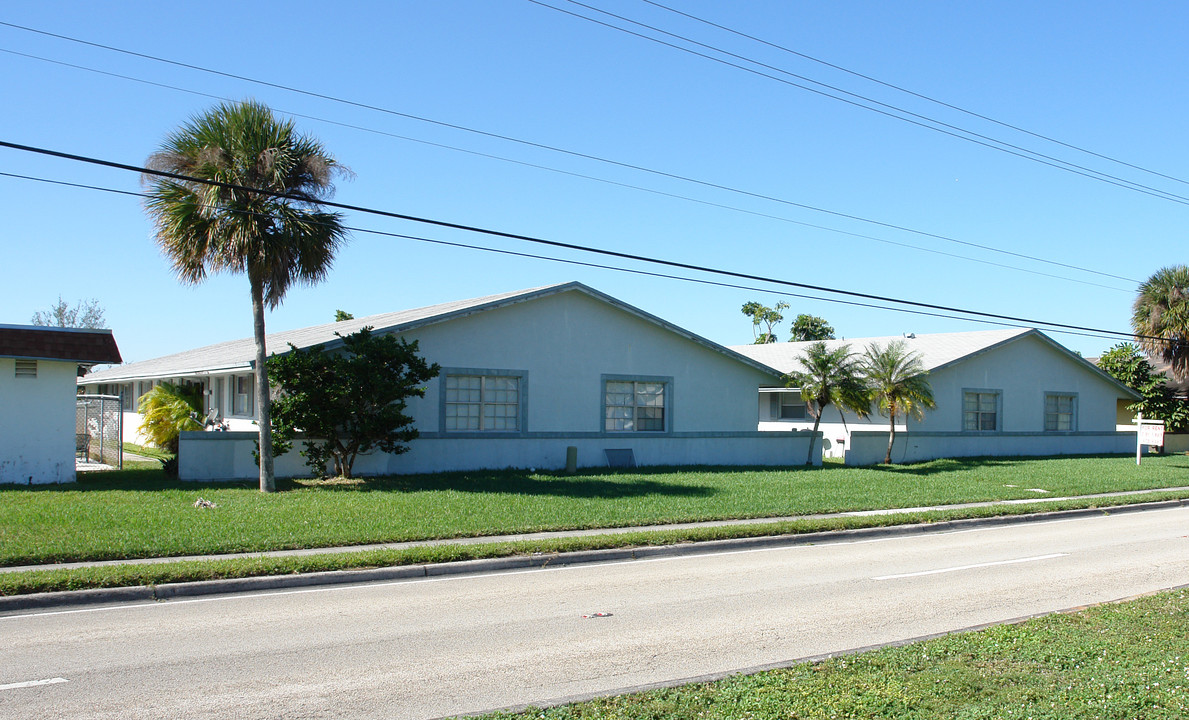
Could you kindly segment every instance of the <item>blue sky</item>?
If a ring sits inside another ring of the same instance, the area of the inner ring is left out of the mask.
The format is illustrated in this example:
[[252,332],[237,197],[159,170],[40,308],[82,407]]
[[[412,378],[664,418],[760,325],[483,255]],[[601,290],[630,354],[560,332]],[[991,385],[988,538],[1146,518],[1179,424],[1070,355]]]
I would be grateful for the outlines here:
[[[5,6],[1,21],[385,108],[378,112],[0,26],[0,76],[6,101],[0,140],[140,165],[172,129],[222,98],[263,100],[323,142],[356,176],[339,184],[336,200],[355,205],[834,288],[1059,323],[1125,331],[1136,284],[1162,266],[1184,263],[1186,201],[1151,196],[990,149],[592,23],[525,0],[346,3],[77,3],[49,1]],[[989,123],[690,20],[638,0],[589,0],[588,4],[817,81],[1167,193],[1189,197],[1189,144],[1185,134],[1188,7],[1180,3],[1012,2],[994,4],[667,0],[665,4],[749,35],[1049,137],[1174,178],[1155,176]],[[198,286],[180,285],[156,247],[139,199],[0,176],[6,259],[0,291],[0,323],[21,324],[58,299],[98,298],[127,360],[139,360],[252,334],[246,278],[219,275]],[[272,331],[331,321],[337,308],[359,316],[571,280],[583,282],[723,344],[749,343],[752,329],[739,307],[751,299],[825,317],[843,337],[972,330],[993,326],[781,295],[781,291],[725,288],[355,233],[324,284],[294,288],[267,321]],[[137,175],[0,148],[0,171],[139,192]],[[349,212],[347,222],[357,227],[648,270],[657,268]],[[1099,354],[1116,340],[1049,332],[1059,341],[1088,355]],[[651,173],[540,148],[549,146],[656,171]],[[542,2],[624,25],[564,0]],[[801,208],[810,206],[886,224],[882,226]],[[56,64],[49,60],[135,78],[141,82]],[[1032,256],[1075,267],[1063,267],[1002,253]]]

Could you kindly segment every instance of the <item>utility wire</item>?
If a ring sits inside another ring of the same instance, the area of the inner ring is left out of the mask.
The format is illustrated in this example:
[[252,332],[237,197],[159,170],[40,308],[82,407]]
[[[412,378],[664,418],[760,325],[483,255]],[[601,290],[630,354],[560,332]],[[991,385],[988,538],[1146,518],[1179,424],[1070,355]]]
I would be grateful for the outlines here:
[[0,25],[131,56],[325,100],[499,140],[588,160],[754,198],[777,203],[894,230],[1027,260],[1138,284],[1139,280],[981,244],[823,208],[633,164],[446,122],[333,96],[159,57],[1,21]]
[[[920,316],[933,317],[1003,327],[1014,327],[1015,323],[882,305],[792,292],[764,287],[719,281],[578,260],[439,239],[347,225],[343,225],[348,231],[450,247],[606,270],[730,289],[738,289],[775,295],[781,298],[792,298]],[[135,197],[143,199],[149,197],[148,193],[131,191],[6,172],[0,172],[0,176]],[[1059,334],[1114,340],[1123,339],[1142,339],[1148,337],[1120,331],[1088,332],[1054,329],[1046,321],[1035,325]],[[244,214],[266,217],[274,216],[258,211],[248,211]],[[199,203],[200,207],[219,209],[226,207]]]
[[[526,0],[531,3],[683,52],[845,103],[857,107],[969,142],[1078,175],[1181,204],[1189,205],[1189,198],[1096,170],[1000,140],[827,84],[649,25],[598,8],[575,0],[564,1],[587,9],[736,59],[858,99],[852,100],[703,53],[558,7],[539,0]],[[875,107],[862,103],[872,103]]]
[[640,0],[650,5],[726,32],[839,71],[984,121],[1070,149],[1148,174],[1182,184],[1189,184],[1189,181],[1156,171],[1033,131],[950,103],[877,78],[847,68],[769,41],[652,0]]
[[[278,111],[291,116],[420,144],[514,164],[629,189],[778,221],[818,230],[976,263],[1120,292],[1132,292],[1127,289],[987,260],[912,244],[792,219],[785,217],[608,179],[459,147],[307,114],[277,108]],[[230,98],[173,85],[7,49],[0,47],[0,52],[92,73],[225,102],[235,102]]]
[[[1121,335],[1118,331],[1069,324],[1041,321],[1032,319],[907,300],[867,293],[845,290],[705,266],[524,235],[327,200],[320,200],[317,205],[492,236],[535,244],[717,275],[839,295],[930,310],[961,314],[1034,326],[1039,325],[1106,335]],[[173,173],[54,150],[24,145],[0,140],[0,146],[27,152],[126,171],[188,183],[194,183],[308,203],[308,198]]]

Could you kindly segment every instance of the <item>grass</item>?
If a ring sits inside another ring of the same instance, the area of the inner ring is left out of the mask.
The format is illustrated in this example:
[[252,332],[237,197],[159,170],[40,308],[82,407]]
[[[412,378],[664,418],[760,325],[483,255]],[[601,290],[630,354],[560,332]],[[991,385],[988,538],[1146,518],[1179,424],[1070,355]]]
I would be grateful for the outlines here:
[[[513,471],[444,474],[357,480],[279,482],[280,492],[265,496],[248,484],[168,482],[160,470],[138,468],[84,475],[72,486],[0,487],[0,566],[60,562],[255,551],[492,535],[563,529],[617,527],[734,518],[779,517],[854,510],[1039,497],[1034,488],[1056,496],[1189,485],[1189,456],[1148,457],[1140,468],[1127,457],[943,460],[909,466],[772,470],[709,469],[687,470],[650,469],[624,473],[599,472],[573,476]],[[218,505],[214,508],[195,508],[199,496]]]
[[[935,523],[955,520],[1029,514],[1060,509],[1096,508],[1108,513],[1110,507],[1136,501],[1126,498],[1024,504],[1008,506],[927,511],[888,516],[809,518],[739,526],[713,526],[674,530],[641,531],[578,537],[414,547],[403,549],[381,549],[340,553],[325,553],[294,557],[254,557],[143,564],[66,568],[0,573],[0,596],[87,589],[155,585],[226,578],[240,578],[385,567],[591,550],[667,545],[729,539],[761,537],[894,526],[909,523]],[[1146,502],[1189,497],[1189,492],[1156,492],[1142,496]]]
[[752,675],[544,709],[534,708],[518,714],[498,713],[482,717],[489,720],[519,718],[539,720],[686,719],[823,720],[839,718],[907,719],[946,718],[969,720],[998,718],[1156,720],[1186,717],[1189,712],[1189,593],[1180,590],[1135,600],[912,644]]

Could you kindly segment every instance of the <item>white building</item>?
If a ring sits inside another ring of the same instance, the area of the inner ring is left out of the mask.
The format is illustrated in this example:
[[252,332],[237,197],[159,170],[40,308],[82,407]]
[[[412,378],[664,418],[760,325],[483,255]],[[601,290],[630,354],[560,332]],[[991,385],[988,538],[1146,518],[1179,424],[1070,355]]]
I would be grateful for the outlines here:
[[76,383],[80,366],[121,362],[120,353],[110,330],[89,330],[0,324],[0,483],[38,484],[75,482],[76,420]]
[[[1116,431],[1116,404],[1120,398],[1132,403],[1139,396],[1106,373],[1035,329],[1005,329],[972,332],[831,340],[830,347],[848,344],[859,355],[869,346],[885,347],[889,342],[904,340],[909,350],[921,354],[937,406],[919,422],[899,420],[893,455],[895,462],[917,461],[941,457],[1015,455],[1044,455],[1134,452],[1135,434]],[[887,419],[874,413],[864,420],[829,406],[821,423],[827,456],[845,457],[847,464],[869,464],[881,461],[887,448]],[[814,423],[798,390],[774,385],[760,389],[760,430],[810,429]],[[810,342],[736,346],[731,349],[788,374],[800,369],[799,359]]]
[[[568,447],[577,448],[579,466],[604,466],[626,460],[642,465],[790,465],[803,463],[814,438],[810,432],[770,433],[757,430],[758,388],[780,383],[781,372],[576,282],[350,320],[268,335],[269,353],[322,344],[332,350],[339,338],[368,325],[378,334],[394,333],[419,342],[421,356],[442,366],[441,375],[429,382],[424,399],[411,399],[408,410],[421,434],[407,454],[360,457],[354,468],[356,474],[390,474],[511,467],[564,468]],[[160,380],[201,384],[210,409],[228,418],[232,431],[253,431],[254,342],[244,339],[114,368],[83,380],[89,391],[124,391],[130,413],[139,396]],[[252,478],[258,472],[251,455],[255,432],[184,433],[178,463],[183,479]],[[296,450],[277,459],[278,476],[307,474]],[[124,427],[136,428],[141,420],[134,413]]]

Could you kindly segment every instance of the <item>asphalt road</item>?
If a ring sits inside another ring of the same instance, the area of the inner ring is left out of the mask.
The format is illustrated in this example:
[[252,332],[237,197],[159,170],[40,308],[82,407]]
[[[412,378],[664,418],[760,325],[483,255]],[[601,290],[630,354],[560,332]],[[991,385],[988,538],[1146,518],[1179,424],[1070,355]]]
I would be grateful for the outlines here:
[[425,718],[561,699],[777,663],[1095,603],[1189,583],[1189,508],[853,542],[432,579],[0,616],[0,718],[142,718],[185,717],[272,718]]

